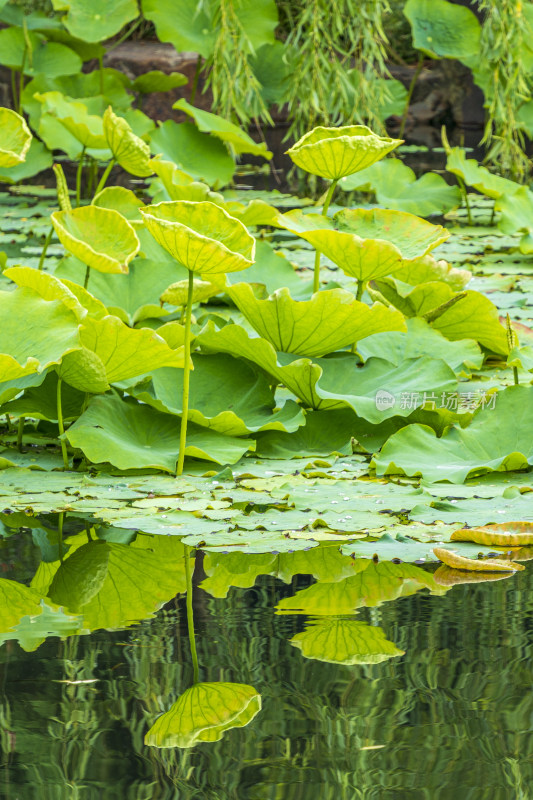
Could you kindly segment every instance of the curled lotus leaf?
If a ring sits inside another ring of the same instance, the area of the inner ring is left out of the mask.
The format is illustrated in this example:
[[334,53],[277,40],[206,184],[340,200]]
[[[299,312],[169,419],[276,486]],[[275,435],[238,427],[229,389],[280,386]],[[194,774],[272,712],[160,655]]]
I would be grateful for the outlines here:
[[467,159],[465,150],[459,147],[454,147],[449,150],[447,157],[446,170],[460,177],[466,185],[470,186],[489,197],[497,199],[505,195],[509,197],[521,188],[520,184],[496,174],[492,173],[485,167],[479,164],[476,159]]
[[307,133],[287,151],[294,163],[307,172],[335,181],[364,169],[384,157],[401,144],[402,140],[379,136],[363,125],[332,128],[319,126]]
[[144,204],[139,200],[131,190],[118,186],[110,186],[105,188],[93,198],[92,205],[104,208],[115,210],[133,224],[137,223],[142,226],[142,218],[139,210]]
[[32,135],[24,119],[13,110],[6,108],[0,108],[0,168],[16,166],[24,162],[32,141]]
[[111,107],[108,107],[103,116],[103,129],[107,144],[117,162],[130,174],[140,177],[147,177],[153,173],[150,163],[150,149],[147,143],[134,134],[128,122],[114,113]]
[[533,524],[526,522],[508,522],[510,523],[495,524],[469,529],[461,529],[453,532],[450,538],[453,541],[467,541],[479,544],[507,547],[519,547],[533,545]]
[[174,201],[161,203],[141,209],[146,226],[157,242],[190,271],[208,275],[244,270],[254,262],[255,241],[241,222],[213,203],[207,202]]
[[433,550],[434,555],[446,565],[452,568],[469,571],[484,572],[509,572],[523,570],[525,569],[523,565],[501,559],[473,559],[464,557],[445,549],[436,547]]
[[59,300],[64,303],[67,308],[71,309],[79,320],[86,316],[87,310],[68,287],[58,279],[46,272],[29,267],[20,266],[16,266],[4,270],[4,275],[14,282],[17,286],[22,287],[30,288],[45,300]]
[[[175,283],[168,287],[162,294],[160,298],[161,303],[166,303],[176,306],[185,306],[187,302],[188,292],[188,281],[184,280]],[[199,279],[194,279],[193,284],[193,288],[192,303],[197,303],[205,301],[221,292],[223,288],[223,284]]]
[[399,312],[377,303],[370,307],[354,298],[353,294],[341,289],[327,290],[315,293],[309,301],[297,301],[292,298],[287,288],[279,289],[265,299],[258,298],[250,284],[238,283],[227,290],[232,299],[258,334],[272,344],[277,351],[312,356],[319,356],[345,347],[368,335],[387,330],[406,330],[405,320]]
[[146,745],[162,748],[171,747],[188,748],[202,742],[214,742],[220,740],[227,730],[248,725],[261,710],[261,696],[252,686],[234,683],[211,682],[213,683],[197,683],[184,692],[169,710],[159,717],[147,733],[144,740]]
[[127,273],[129,263],[139,251],[140,243],[132,225],[117,211],[96,206],[86,206],[67,211],[54,212],[51,216],[52,223],[60,241],[67,250],[87,265],[99,271],[109,273]]
[[371,626],[364,622],[339,618],[332,618],[318,621],[307,626],[306,630],[293,636],[290,642],[301,650],[303,656],[325,662],[351,665],[380,663],[390,658],[404,655],[404,651],[399,649],[391,642],[386,639],[383,629],[376,626]]
[[34,97],[43,104],[43,115],[49,115],[59,122],[78,142],[85,147],[103,150],[107,150],[107,144],[103,129],[103,122],[101,117],[90,113],[86,104],[81,101],[75,101],[68,98],[59,91],[51,91],[42,93],[35,93]]

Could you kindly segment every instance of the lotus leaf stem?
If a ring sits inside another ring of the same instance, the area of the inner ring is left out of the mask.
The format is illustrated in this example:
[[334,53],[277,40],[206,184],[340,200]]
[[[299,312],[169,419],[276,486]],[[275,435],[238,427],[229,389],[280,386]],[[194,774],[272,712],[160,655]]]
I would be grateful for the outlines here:
[[514,383],[515,385],[519,385],[519,380],[518,369],[515,365],[515,367],[513,367],[513,373]]
[[405,128],[410,105],[413,93],[418,79],[423,68],[424,62],[423,56],[421,54],[418,61],[417,66],[409,87],[403,114],[398,135],[399,140],[403,138]]
[[364,291],[365,287],[365,283],[362,279],[358,279],[357,288],[356,299],[357,301],[361,301]]
[[191,319],[194,284],[194,273],[189,270],[188,281],[188,291],[185,322],[184,355],[183,393],[182,398],[182,413],[180,431],[179,456],[178,455],[177,476],[181,475],[183,471],[186,444],[187,422],[188,415],[189,395],[190,359]]
[[199,680],[199,669],[198,658],[195,640],[194,620],[193,609],[193,594],[192,577],[190,559],[190,552],[191,548],[185,546],[184,561],[185,559],[186,593],[187,625],[193,668],[193,683],[196,684]]
[[462,194],[467,212],[468,224],[472,227],[473,223],[470,203],[468,198],[468,194],[465,183],[461,177],[457,176],[458,185]]
[[[317,249],[315,253],[314,272],[313,289],[313,293],[319,291],[320,285],[320,260],[321,252]],[[321,213],[326,218],[329,208],[338,180],[339,179],[332,181],[327,191]]]
[[203,62],[202,56],[198,54],[198,59],[197,59],[195,72],[191,89],[190,102],[192,104],[194,104],[200,74]]
[[41,252],[40,259],[38,265],[38,270],[42,270],[46,254],[53,235],[54,229],[55,228],[51,227],[47,235]]
[[63,561],[63,532],[64,518],[65,512],[59,512],[58,517],[58,557],[61,564]]
[[103,189],[106,183],[111,171],[114,166],[116,162],[114,158],[112,158],[102,175],[100,180],[97,186],[95,191],[94,196],[98,195]]
[[19,452],[22,452],[23,440],[23,434],[25,421],[25,417],[21,416],[18,421],[17,436],[17,448]]
[[78,164],[76,176],[76,207],[80,207],[81,197],[81,183],[82,171],[84,162],[85,154],[85,144],[82,149]]
[[62,384],[62,379],[58,377],[57,390],[57,409],[58,425],[60,436],[60,440],[63,462],[65,471],[69,469],[69,464],[66,444],[64,438],[64,426],[62,408],[62,400],[61,396]]
[[10,69],[11,80],[11,84],[12,98],[13,106],[16,110],[17,106],[17,94],[16,77],[16,73],[14,69]]
[[84,281],[84,289],[88,290],[87,289],[90,275],[90,266],[88,265],[86,265],[86,271]]

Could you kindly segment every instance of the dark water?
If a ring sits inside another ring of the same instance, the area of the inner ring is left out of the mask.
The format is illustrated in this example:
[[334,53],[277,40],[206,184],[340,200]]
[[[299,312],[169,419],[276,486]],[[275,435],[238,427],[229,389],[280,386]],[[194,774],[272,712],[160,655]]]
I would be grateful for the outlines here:
[[[219,741],[198,744],[192,748],[146,746],[143,739],[151,725],[194,681],[183,590],[151,618],[131,626],[59,638],[51,634],[35,649],[27,634],[5,633],[0,650],[0,797],[13,800],[125,798],[133,800],[353,800],[510,800],[533,797],[533,726],[532,569],[505,580],[448,588],[432,583],[432,568],[366,562],[366,566],[322,549],[292,556],[197,555],[194,574],[193,609],[201,681],[248,684],[261,694],[262,708],[246,727],[227,730]],[[25,534],[0,542],[1,577],[28,584],[37,567],[39,552]],[[317,639],[311,653],[289,640],[318,628],[328,634]],[[378,663],[334,663],[335,657],[362,662]]]

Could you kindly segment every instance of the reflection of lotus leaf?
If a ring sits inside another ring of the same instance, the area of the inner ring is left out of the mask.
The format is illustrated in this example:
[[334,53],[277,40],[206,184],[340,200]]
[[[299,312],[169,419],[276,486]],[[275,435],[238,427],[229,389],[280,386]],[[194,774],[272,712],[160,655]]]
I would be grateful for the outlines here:
[[22,163],[24,161],[32,140],[32,135],[24,119],[13,110],[6,108],[0,108],[0,167],[12,167]]
[[381,627],[371,626],[364,622],[344,619],[325,619],[308,626],[305,631],[297,634],[291,639],[291,643],[300,649],[305,657],[327,662],[352,665],[357,664],[370,664],[379,663],[393,657],[403,655],[404,651],[400,650],[391,642],[387,640]]
[[140,243],[132,226],[119,212],[94,206],[87,206],[67,211],[54,212],[50,217],[59,239],[66,249],[87,265],[101,272],[114,273],[127,273],[129,263],[140,249]]
[[506,572],[477,572],[455,569],[449,567],[442,563],[434,573],[433,576],[436,583],[444,587],[450,587],[456,585],[477,583],[503,580],[513,576],[514,572],[510,571]]
[[214,742],[220,740],[225,732],[231,728],[244,727],[250,723],[261,709],[261,697],[253,687],[244,684],[215,682],[196,684],[184,692],[168,711],[158,718],[145,737],[145,744],[161,748],[172,747],[189,748],[201,742]]
[[160,203],[141,210],[147,227],[158,243],[189,270],[208,275],[243,270],[254,262],[255,242],[242,223],[211,202],[174,201]]
[[135,176],[144,177],[151,175],[153,171],[149,165],[150,157],[150,149],[147,143],[134,134],[130,126],[126,120],[114,114],[112,108],[108,107],[103,116],[103,128],[107,143],[112,152],[115,159],[126,171]]
[[335,128],[317,127],[306,134],[287,151],[296,165],[310,173],[334,180],[350,175],[369,166],[382,158],[401,144],[401,140],[378,136],[367,127],[362,125]]

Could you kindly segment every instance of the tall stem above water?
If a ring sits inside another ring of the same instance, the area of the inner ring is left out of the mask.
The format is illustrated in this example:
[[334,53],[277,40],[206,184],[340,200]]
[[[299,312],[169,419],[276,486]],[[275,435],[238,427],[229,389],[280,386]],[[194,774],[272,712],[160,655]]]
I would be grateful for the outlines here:
[[[321,212],[322,216],[327,216],[329,208],[338,180],[333,180],[330,186],[329,186]],[[320,258],[321,254],[319,250],[316,249],[314,267],[314,271],[313,292],[319,291],[319,284]]]

